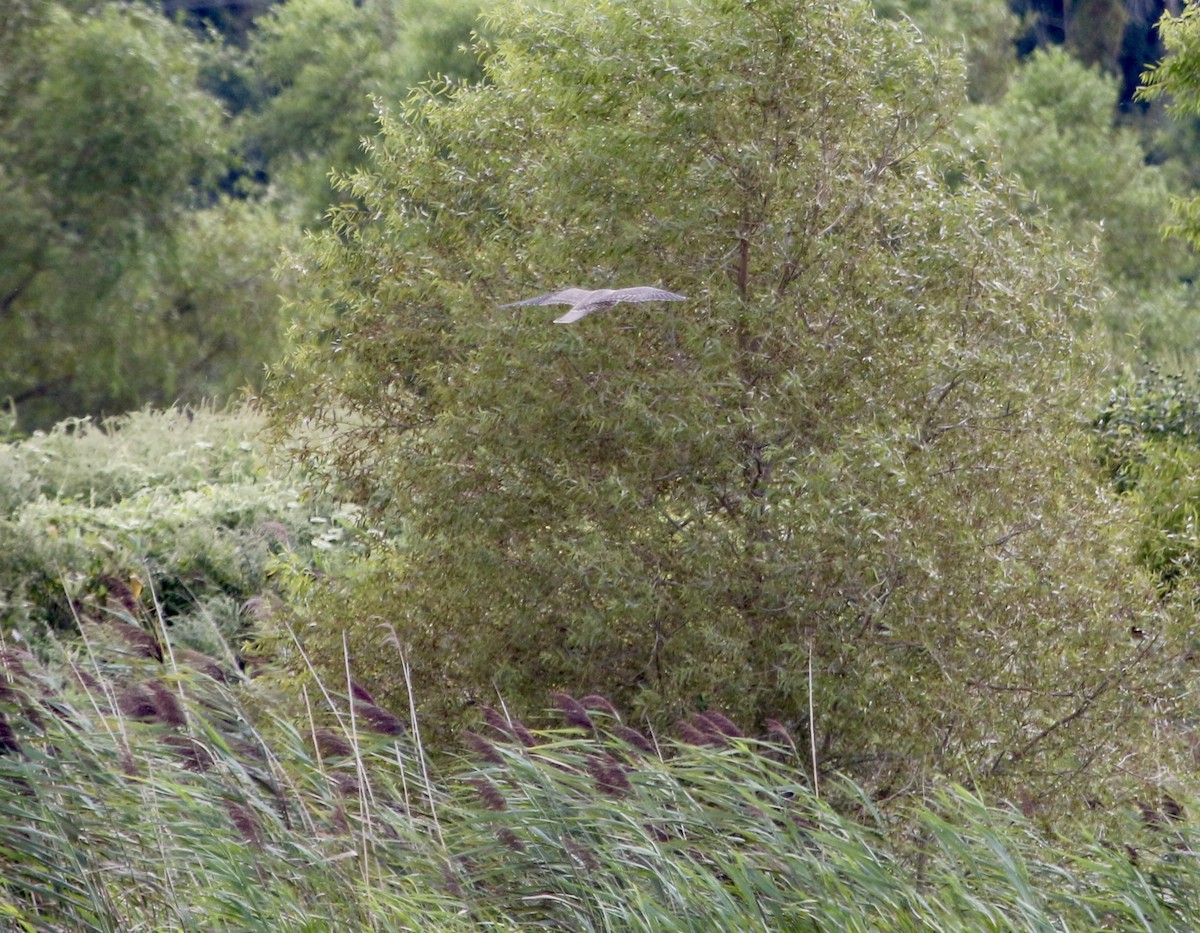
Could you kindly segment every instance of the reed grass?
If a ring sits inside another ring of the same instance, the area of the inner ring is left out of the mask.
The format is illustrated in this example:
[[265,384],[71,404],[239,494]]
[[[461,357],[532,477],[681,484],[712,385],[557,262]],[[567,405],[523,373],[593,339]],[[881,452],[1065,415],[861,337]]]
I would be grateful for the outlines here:
[[217,679],[187,665],[139,655],[111,655],[100,642],[64,670],[6,652],[0,704],[6,727],[0,762],[0,926],[16,930],[578,930],[1188,930],[1200,927],[1199,838],[1178,806],[1152,819],[1134,812],[1113,818],[1107,836],[1065,835],[955,787],[884,813],[851,784],[828,781],[817,798],[806,766],[786,744],[749,737],[714,711],[690,718],[673,737],[645,735],[601,697],[550,697],[559,726],[537,730],[486,707],[453,764],[421,747],[409,711],[382,711],[362,687],[322,684],[300,719],[287,717],[255,681]]

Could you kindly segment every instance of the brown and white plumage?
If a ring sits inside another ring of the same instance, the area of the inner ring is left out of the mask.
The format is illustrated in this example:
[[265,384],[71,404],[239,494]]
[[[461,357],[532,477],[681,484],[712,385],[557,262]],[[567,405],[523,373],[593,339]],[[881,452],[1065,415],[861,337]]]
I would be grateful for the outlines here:
[[556,319],[553,323],[572,323],[596,311],[607,309],[620,302],[675,301],[687,300],[683,296],[660,289],[646,286],[637,286],[623,289],[603,289],[591,291],[577,288],[571,288],[500,306],[507,307],[532,305],[565,304],[572,306],[568,312]]

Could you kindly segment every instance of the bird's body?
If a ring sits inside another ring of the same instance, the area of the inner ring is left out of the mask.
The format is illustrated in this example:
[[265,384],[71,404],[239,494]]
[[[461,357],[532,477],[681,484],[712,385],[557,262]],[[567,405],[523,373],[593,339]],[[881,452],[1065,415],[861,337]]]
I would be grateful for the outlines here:
[[578,288],[569,288],[533,298],[506,304],[501,307],[556,304],[564,304],[572,306],[568,312],[556,319],[553,323],[572,323],[596,311],[605,310],[620,302],[675,301],[687,300],[683,296],[660,289],[646,286],[637,286],[623,289],[601,289],[592,291]]

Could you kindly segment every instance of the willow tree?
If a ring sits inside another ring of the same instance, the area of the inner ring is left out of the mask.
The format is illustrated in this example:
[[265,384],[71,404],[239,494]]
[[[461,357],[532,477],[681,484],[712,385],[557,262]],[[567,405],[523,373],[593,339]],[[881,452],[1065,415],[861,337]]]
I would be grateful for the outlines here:
[[[1158,25],[1162,41],[1169,54],[1162,61],[1149,67],[1143,75],[1143,86],[1138,89],[1137,98],[1149,101],[1166,99],[1168,111],[1178,118],[1194,117],[1200,113],[1200,7],[1189,3],[1177,17],[1164,14]],[[1182,237],[1194,247],[1200,245],[1200,195],[1177,200],[1175,222],[1170,229],[1172,233]]]
[[229,163],[220,107],[201,87],[201,48],[187,32],[144,4],[23,0],[0,10],[0,209],[5,221],[0,243],[0,405],[14,404],[23,430],[42,428],[69,416],[116,413],[151,402],[162,405],[233,392],[261,373],[262,359],[278,349],[281,328],[271,271],[287,229],[262,206],[216,199],[215,184]]
[[[348,582],[329,584],[326,624],[310,627],[312,654],[337,658],[347,628],[361,676],[405,703],[394,652],[377,650],[381,622],[393,625],[414,669],[416,696],[433,721],[448,722],[473,697],[527,712],[545,705],[548,690],[602,691],[657,723],[707,705],[754,724],[778,718],[818,762],[891,782],[934,766],[980,779],[1010,774],[1037,789],[1127,758],[1172,643],[1083,457],[1075,413],[1089,380],[1070,322],[1092,307],[1087,278],[1060,246],[1019,216],[1003,183],[957,167],[944,130],[963,101],[960,70],[904,27],[876,21],[864,3],[712,0],[532,4],[513,0],[489,12],[488,83],[417,102],[385,118],[368,169],[343,180],[363,207],[344,211],[298,262],[325,326],[276,371],[279,425],[308,419],[313,429],[294,443],[403,538]],[[689,301],[619,306],[570,325],[553,325],[554,308],[499,306],[558,287],[665,286]]]

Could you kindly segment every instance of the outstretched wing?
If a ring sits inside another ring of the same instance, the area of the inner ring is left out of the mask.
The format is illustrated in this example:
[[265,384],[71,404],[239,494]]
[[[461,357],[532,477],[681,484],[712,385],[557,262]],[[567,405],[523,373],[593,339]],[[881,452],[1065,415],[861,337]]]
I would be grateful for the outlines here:
[[575,288],[570,288],[532,298],[501,305],[500,307],[529,306],[535,305],[562,304],[574,305],[593,296],[596,292]]
[[686,300],[686,297],[657,288],[645,286],[636,286],[617,290],[609,296],[610,300],[628,302],[665,301],[677,301]]
[[570,311],[556,319],[554,323],[571,323],[595,311],[607,309],[618,303],[625,302],[669,301],[686,300],[684,296],[647,286],[638,286],[629,288],[616,290],[598,290],[589,297],[574,304]]
[[554,323],[559,324],[572,323],[590,314],[594,311],[601,310],[612,306],[613,302],[609,300],[607,301],[586,301],[578,304],[573,307],[567,312],[558,318],[554,319]]
[[686,300],[685,296],[648,286],[636,286],[619,290],[601,289],[592,291],[576,288],[570,288],[532,298],[506,304],[500,307],[531,306],[554,304],[570,304],[572,309],[553,322],[562,324],[574,322],[595,311],[608,308],[620,302],[677,301]]

